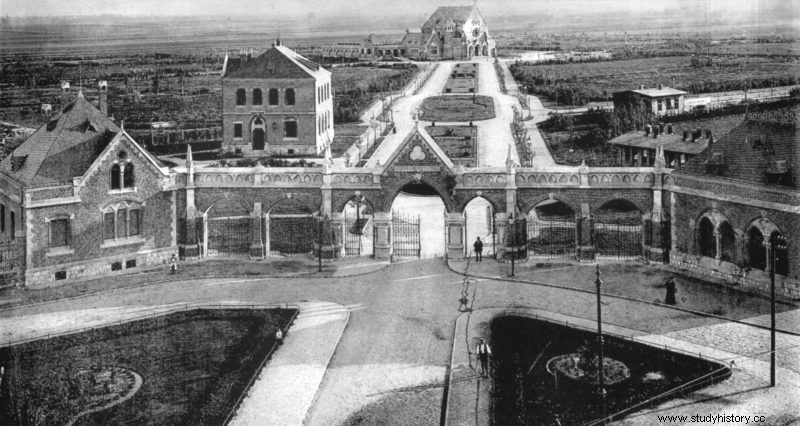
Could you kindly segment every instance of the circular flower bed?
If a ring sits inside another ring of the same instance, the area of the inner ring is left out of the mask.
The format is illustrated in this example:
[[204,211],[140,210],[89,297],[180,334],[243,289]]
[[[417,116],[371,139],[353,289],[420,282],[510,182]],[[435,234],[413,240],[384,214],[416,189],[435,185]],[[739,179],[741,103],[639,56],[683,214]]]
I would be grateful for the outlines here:
[[[548,371],[557,373],[570,379],[593,383],[597,381],[597,362],[596,357],[592,357],[582,358],[580,354],[576,353],[572,353],[554,357],[549,360],[547,364]],[[630,377],[630,371],[626,365],[619,361],[608,357],[604,357],[603,362],[603,372],[604,384],[611,385],[621,382]]]

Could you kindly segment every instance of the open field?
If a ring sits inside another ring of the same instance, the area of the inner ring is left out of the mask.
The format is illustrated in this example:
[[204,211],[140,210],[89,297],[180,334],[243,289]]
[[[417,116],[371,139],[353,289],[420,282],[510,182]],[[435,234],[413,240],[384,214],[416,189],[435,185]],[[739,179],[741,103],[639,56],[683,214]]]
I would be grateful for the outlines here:
[[[64,424],[91,405],[90,401],[115,392],[115,388],[125,386],[125,380],[108,373],[115,370],[122,377],[124,372],[132,372],[142,377],[141,387],[130,398],[103,410],[85,415],[80,422],[92,424],[219,424],[229,413],[257,368],[273,347],[275,330],[285,329],[294,314],[294,310],[197,310],[168,315],[25,344],[0,350],[0,356],[8,377],[3,382],[3,402],[0,414],[3,424],[46,424]],[[38,402],[34,405],[24,404],[25,400]]]
[[527,87],[528,92],[541,95],[546,106],[582,105],[591,101],[611,101],[611,94],[616,91],[636,88],[640,85],[654,87],[660,84],[694,93],[703,93],[797,84],[800,73],[800,63],[766,58],[711,58],[712,64],[708,66],[693,66],[691,56],[675,56],[597,62],[550,65],[530,65],[523,62],[513,63],[510,68],[517,82]]

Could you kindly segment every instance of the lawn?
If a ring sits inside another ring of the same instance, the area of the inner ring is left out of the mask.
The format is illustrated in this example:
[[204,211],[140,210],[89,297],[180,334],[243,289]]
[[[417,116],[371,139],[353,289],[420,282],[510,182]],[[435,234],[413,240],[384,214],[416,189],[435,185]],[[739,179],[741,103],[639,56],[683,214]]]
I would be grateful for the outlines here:
[[491,97],[480,95],[445,95],[426,98],[420,107],[421,111],[420,119],[425,121],[442,122],[464,122],[491,119],[495,117],[494,103]]
[[478,64],[474,63],[457,63],[454,67],[447,81],[444,89],[444,93],[475,93],[478,89],[478,73],[479,71]]
[[[511,425],[544,424],[581,425],[604,416],[597,395],[595,333],[523,317],[499,317],[491,322],[494,370],[493,417],[495,424]],[[721,364],[625,340],[604,334],[604,374],[606,385],[605,412],[609,414],[629,407],[714,371],[713,380],[690,386],[688,393],[730,377],[731,371]],[[554,381],[553,371],[557,371],[558,379]],[[568,366],[563,360],[573,361]]]
[[413,64],[402,63],[394,64],[359,64],[351,66],[336,67],[332,69],[332,83],[334,91],[334,123],[338,124],[358,122],[363,111],[375,101],[403,89],[418,73],[419,67]]
[[198,310],[178,313],[0,349],[0,362],[6,369],[0,408],[0,424],[63,424],[75,419],[77,414],[96,405],[98,398],[113,402],[114,394],[123,393],[131,376],[138,374],[143,380],[141,387],[130,398],[103,410],[81,416],[78,424],[220,424],[229,413],[264,359],[273,348],[275,331],[279,328],[285,330],[297,311],[293,310]]
[[426,130],[450,159],[467,167],[474,167],[476,162],[477,146],[477,126],[427,126]]

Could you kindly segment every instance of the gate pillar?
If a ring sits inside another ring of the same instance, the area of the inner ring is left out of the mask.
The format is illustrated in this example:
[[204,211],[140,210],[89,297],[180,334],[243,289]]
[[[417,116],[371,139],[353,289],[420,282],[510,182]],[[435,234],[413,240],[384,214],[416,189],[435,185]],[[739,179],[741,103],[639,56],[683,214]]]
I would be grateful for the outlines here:
[[179,256],[182,259],[196,258],[200,257],[200,243],[197,237],[201,228],[198,229],[198,226],[202,226],[202,217],[196,218],[194,213],[183,215],[185,216],[179,220],[179,226],[182,228],[179,233],[182,237],[181,241],[178,242]]
[[250,229],[251,243],[249,253],[250,259],[261,259],[265,257],[264,244],[262,238],[262,218],[261,203],[254,203],[254,208],[250,215]]
[[508,221],[508,213],[497,213],[495,216],[495,224],[497,229],[496,242],[496,260],[505,260],[506,250],[507,252],[507,245]]
[[463,215],[459,213],[447,213],[445,219],[447,238],[447,259],[459,260],[464,258],[464,253],[465,241],[464,230],[465,220]]
[[391,212],[375,212],[373,218],[374,258],[381,260],[391,260],[392,252],[392,216]]
[[344,239],[345,225],[344,216],[341,212],[331,213],[330,222],[332,233],[333,242],[334,258],[340,258],[344,257]]
[[593,220],[590,215],[589,207],[588,203],[581,203],[581,213],[577,219],[577,256],[579,261],[593,261],[595,258],[595,248],[593,238]]

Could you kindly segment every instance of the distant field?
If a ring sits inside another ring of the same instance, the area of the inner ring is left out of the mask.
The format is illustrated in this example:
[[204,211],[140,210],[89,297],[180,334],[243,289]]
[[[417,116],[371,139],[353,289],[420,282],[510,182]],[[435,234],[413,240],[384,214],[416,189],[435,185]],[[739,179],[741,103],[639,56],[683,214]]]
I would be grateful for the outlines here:
[[[531,92],[544,96],[546,101],[555,101],[557,96],[560,104],[581,105],[588,101],[610,100],[614,91],[637,88],[641,84],[651,88],[661,84],[695,93],[702,93],[742,89],[750,87],[793,84],[800,73],[800,64],[768,58],[712,58],[712,66],[692,67],[691,56],[664,57],[598,62],[551,65],[527,65],[523,63],[515,63],[510,66],[517,81],[532,88]],[[580,94],[571,98],[569,90]]]

